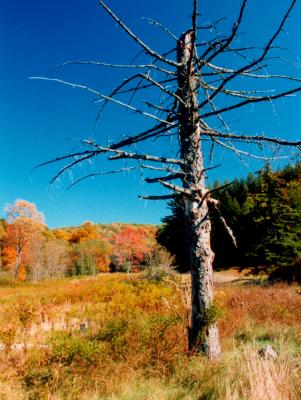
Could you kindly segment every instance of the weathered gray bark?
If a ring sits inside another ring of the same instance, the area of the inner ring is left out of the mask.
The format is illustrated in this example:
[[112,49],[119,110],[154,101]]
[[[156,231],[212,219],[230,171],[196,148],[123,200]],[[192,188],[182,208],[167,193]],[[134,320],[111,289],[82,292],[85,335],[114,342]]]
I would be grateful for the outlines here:
[[211,248],[210,239],[211,225],[208,213],[207,197],[205,196],[206,190],[201,142],[202,129],[198,111],[198,106],[196,80],[193,74],[193,33],[190,31],[183,34],[178,44],[178,61],[182,64],[178,69],[178,78],[179,94],[186,104],[179,104],[179,137],[181,158],[185,163],[182,168],[186,174],[183,180],[183,187],[192,191],[192,196],[184,197],[187,228],[187,244],[190,261],[192,288],[192,306],[191,325],[189,335],[189,346],[191,350],[195,350],[206,355],[211,359],[218,359],[221,353],[218,329],[213,317],[213,306],[214,296],[212,263],[214,258],[214,254]]

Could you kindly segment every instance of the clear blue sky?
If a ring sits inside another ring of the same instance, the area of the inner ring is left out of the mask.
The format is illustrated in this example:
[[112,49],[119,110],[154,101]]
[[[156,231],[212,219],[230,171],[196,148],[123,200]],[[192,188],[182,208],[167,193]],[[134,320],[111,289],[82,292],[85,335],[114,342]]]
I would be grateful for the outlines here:
[[[17,2],[0,0],[0,49],[1,53],[0,76],[0,124],[1,136],[0,159],[0,209],[20,197],[34,203],[45,215],[49,227],[75,225],[87,220],[103,223],[117,221],[144,223],[158,223],[167,212],[165,203],[140,201],[137,194],[155,193],[155,189],[142,184],[139,173],[101,177],[81,183],[67,191],[68,175],[49,189],[48,182],[59,166],[44,167],[32,173],[32,169],[39,163],[66,153],[78,145],[78,139],[94,136],[94,121],[97,109],[92,97],[80,91],[47,82],[28,80],[29,76],[41,75],[61,78],[80,83],[93,84],[107,94],[117,81],[126,76],[122,72],[79,66],[70,66],[55,73],[50,72],[54,66],[67,60],[91,59],[109,62],[129,63],[139,49],[112,21],[99,6],[97,0],[35,1]],[[159,29],[149,26],[140,17],[152,17],[162,22],[178,35],[189,27],[190,0],[108,0],[108,4],[148,43],[160,50],[168,49],[171,43]],[[294,139],[300,138],[301,96],[282,100],[273,106],[263,106],[246,111],[232,114],[230,119],[240,119],[236,126],[251,133],[264,132]],[[246,18],[242,27],[242,40],[259,45],[265,44],[265,34],[272,32],[289,1],[249,0]],[[293,72],[301,78],[301,69],[299,63],[301,55],[301,4],[298,3],[278,42],[280,46],[290,48],[292,52],[284,52],[284,57],[298,64],[282,63],[279,72],[286,73]],[[97,131],[97,139],[104,144],[107,136],[114,138],[123,127],[123,133],[143,129],[143,119],[132,120],[112,106]],[[201,10],[203,21],[210,21],[226,16],[225,26],[229,27],[239,8],[239,0],[201,0]],[[221,153],[217,156],[223,160],[223,165],[211,178],[222,180],[244,175],[258,168],[258,164],[250,163],[248,168],[225,154]],[[109,169],[107,162],[103,161],[103,169]],[[91,172],[86,165],[82,173]]]

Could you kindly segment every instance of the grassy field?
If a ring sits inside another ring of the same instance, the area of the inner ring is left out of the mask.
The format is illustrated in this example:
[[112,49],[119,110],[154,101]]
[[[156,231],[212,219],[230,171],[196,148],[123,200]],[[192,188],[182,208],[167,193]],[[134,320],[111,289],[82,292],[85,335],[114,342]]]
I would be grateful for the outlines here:
[[[298,286],[269,286],[247,284],[235,274],[231,280],[229,272],[224,280],[222,274],[217,276],[217,304],[221,311],[219,322],[224,356],[219,364],[212,363],[197,355],[187,355],[186,331],[189,320],[189,289],[185,279],[177,277],[159,283],[151,282],[141,275],[104,274],[94,278],[71,279],[34,284],[18,283],[0,277],[0,400],[66,399],[97,400],[148,400],[193,400],[296,400],[301,398],[301,292]],[[279,356],[274,360],[264,360],[258,356],[258,351],[264,344],[272,344]]]

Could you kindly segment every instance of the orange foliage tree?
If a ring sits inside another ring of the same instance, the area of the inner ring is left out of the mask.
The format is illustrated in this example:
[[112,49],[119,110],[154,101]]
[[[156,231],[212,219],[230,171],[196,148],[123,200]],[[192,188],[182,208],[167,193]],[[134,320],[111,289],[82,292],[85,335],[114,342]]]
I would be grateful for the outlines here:
[[131,267],[140,265],[148,255],[150,255],[154,248],[155,242],[155,228],[142,226],[124,225],[116,232],[112,239],[113,249],[112,261],[116,269],[126,268],[128,271]]
[[88,221],[86,222],[85,222],[79,227],[74,230],[69,239],[70,244],[71,243],[79,243],[86,240],[91,239],[98,239],[100,238],[100,234],[97,225],[94,224]]
[[112,249],[110,244],[100,239],[88,239],[78,243],[72,245],[71,255],[72,265],[72,270],[70,271],[72,275],[94,275],[100,272],[108,272],[111,259],[111,255]]
[[4,219],[1,219],[0,222],[0,271],[2,270],[3,266],[3,259],[4,253],[3,255],[4,248],[4,244],[6,235],[6,231],[5,227],[6,223]]
[[[112,252],[110,243],[102,236],[99,230],[99,226],[90,222],[85,222],[79,227],[69,229],[66,237],[70,245],[71,265],[70,273],[77,275],[93,275],[99,272],[106,272],[108,271],[111,259],[110,257]],[[62,232],[59,231],[58,234],[62,236]]]
[[14,276],[19,279],[24,278],[24,256],[30,240],[36,233],[44,230],[44,215],[38,211],[35,204],[29,202],[24,200],[16,200],[14,204],[10,204],[5,207],[6,219],[7,224],[6,227],[6,233],[4,257],[4,264],[8,266],[14,264]]

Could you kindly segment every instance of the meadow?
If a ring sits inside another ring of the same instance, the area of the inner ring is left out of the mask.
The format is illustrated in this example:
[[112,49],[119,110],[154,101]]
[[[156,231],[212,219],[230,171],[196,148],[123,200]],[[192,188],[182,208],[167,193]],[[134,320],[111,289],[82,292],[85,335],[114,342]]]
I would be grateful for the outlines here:
[[[239,279],[231,283],[217,275],[216,306],[218,310],[223,352],[220,363],[213,363],[196,354],[189,354],[187,348],[187,329],[189,322],[189,288],[188,277],[176,275],[157,276],[153,274],[121,274],[101,274],[95,277],[71,278],[33,283],[18,282],[4,276],[0,277],[0,400],[101,400],[176,400],[180,399],[191,400],[296,400],[301,398],[301,292],[299,286],[273,285]],[[278,354],[275,360],[267,360],[260,357],[258,351],[264,344],[271,344]]]

